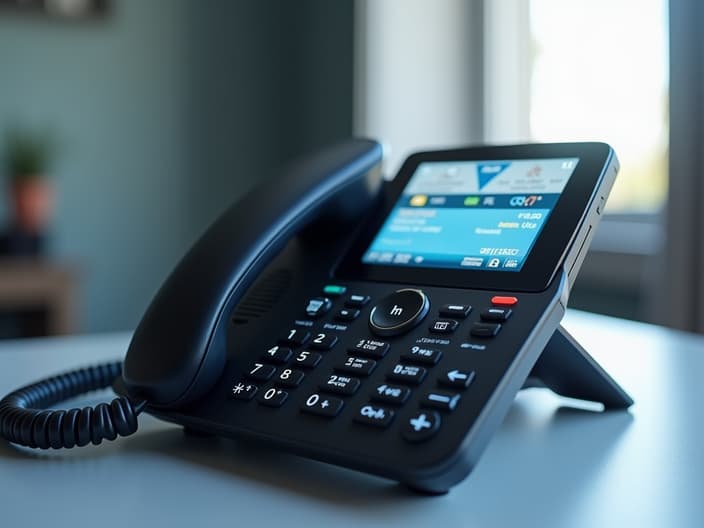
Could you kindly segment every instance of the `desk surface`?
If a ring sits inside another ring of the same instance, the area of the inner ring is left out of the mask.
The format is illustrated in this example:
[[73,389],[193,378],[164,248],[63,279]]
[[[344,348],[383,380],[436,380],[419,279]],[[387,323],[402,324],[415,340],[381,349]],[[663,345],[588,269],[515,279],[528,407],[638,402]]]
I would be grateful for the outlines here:
[[[522,392],[473,473],[445,497],[419,497],[388,481],[308,460],[241,445],[226,439],[194,437],[145,415],[140,418],[140,431],[134,436],[99,446],[70,451],[27,453],[0,441],[0,513],[2,526],[139,526],[155,523],[173,528],[183,526],[336,526],[534,526],[585,527],[604,526],[701,526],[704,521],[704,430],[701,407],[704,400],[704,338],[595,315],[569,312],[564,324],[637,401],[630,412],[602,413],[565,408],[563,401],[540,388]],[[128,334],[13,342],[0,345],[0,392],[4,393],[39,377],[84,364],[124,356]]]

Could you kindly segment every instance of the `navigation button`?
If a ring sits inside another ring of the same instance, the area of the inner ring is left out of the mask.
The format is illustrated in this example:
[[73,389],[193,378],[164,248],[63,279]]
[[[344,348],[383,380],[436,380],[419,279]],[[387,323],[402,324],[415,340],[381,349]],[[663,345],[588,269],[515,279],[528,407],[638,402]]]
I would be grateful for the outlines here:
[[434,407],[446,411],[453,411],[456,407],[460,400],[460,395],[458,394],[439,392],[433,392],[426,394],[421,405]]
[[472,307],[470,305],[454,304],[447,304],[440,308],[439,313],[440,317],[458,318],[462,319],[466,318],[471,311]]
[[479,337],[492,337],[496,336],[499,332],[501,328],[501,324],[483,323],[476,322],[472,326],[470,333],[472,336]]
[[440,415],[435,411],[419,411],[408,419],[402,433],[403,438],[409,442],[421,442],[429,439],[438,431],[441,421]]
[[461,371],[457,369],[454,369],[449,371],[442,377],[438,380],[441,385],[457,388],[465,388],[469,386],[474,379],[475,375],[474,371]]
[[318,297],[309,300],[306,306],[306,313],[309,317],[316,318],[322,316],[330,310],[332,306],[332,302],[327,298],[322,297]]
[[354,418],[356,422],[379,427],[388,427],[394,416],[394,411],[391,410],[384,407],[368,404],[360,407]]
[[458,327],[458,322],[454,320],[446,319],[441,319],[433,322],[429,329],[433,333],[451,333]]
[[421,322],[428,312],[429,308],[429,302],[427,297],[421,290],[409,289],[403,289],[397,291],[381,300],[371,311],[369,321],[370,329],[378,335],[387,336],[399,335],[411,329]]
[[486,309],[481,312],[480,317],[483,321],[502,322],[506,321],[512,314],[512,310],[509,308],[501,308],[495,307]]

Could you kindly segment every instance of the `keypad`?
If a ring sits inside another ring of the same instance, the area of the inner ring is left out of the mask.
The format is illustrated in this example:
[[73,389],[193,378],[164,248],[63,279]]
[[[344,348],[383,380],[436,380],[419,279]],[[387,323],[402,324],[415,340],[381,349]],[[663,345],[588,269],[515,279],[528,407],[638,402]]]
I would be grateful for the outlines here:
[[[473,307],[465,302],[445,304],[435,308],[435,318],[419,325],[426,313],[430,316],[432,299],[419,290],[401,290],[376,300],[371,311],[364,307],[373,300],[362,292],[348,293],[348,286],[331,284],[321,287],[321,297],[312,297],[305,306],[308,319],[299,320],[269,348],[261,351],[258,358],[230,388],[230,399],[244,402],[256,402],[261,405],[274,408],[284,405],[296,390],[308,390],[295,399],[302,413],[326,419],[344,420],[380,430],[390,427],[398,411],[412,405],[411,414],[403,413],[403,420],[393,427],[409,444],[430,440],[440,430],[443,418],[449,420],[465,399],[471,399],[473,393],[469,389],[477,375],[465,362],[452,364],[462,353],[465,357],[491,346],[487,340],[497,336],[512,315],[518,298],[510,296],[494,296],[473,316]],[[315,386],[307,381],[321,365],[329,370],[325,377],[315,376]],[[396,338],[417,325],[412,341]],[[371,384],[367,379],[379,366],[383,369]],[[461,350],[456,346],[468,340],[468,348],[477,345],[476,350]],[[399,331],[394,318],[402,320],[399,324],[405,329]],[[464,332],[458,337],[451,335],[459,329]],[[356,321],[361,318],[369,318],[363,325]],[[481,342],[471,338],[483,338]]]

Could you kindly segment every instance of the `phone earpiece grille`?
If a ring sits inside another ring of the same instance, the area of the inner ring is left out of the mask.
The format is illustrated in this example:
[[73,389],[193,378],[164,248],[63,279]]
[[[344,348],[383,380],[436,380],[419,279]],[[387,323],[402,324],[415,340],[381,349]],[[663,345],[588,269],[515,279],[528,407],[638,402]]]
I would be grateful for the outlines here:
[[291,282],[292,274],[289,269],[277,269],[266,275],[255,284],[241,302],[237,306],[233,314],[232,321],[236,324],[244,324],[248,323],[250,319],[255,319],[269,312],[282,296],[288,288]]

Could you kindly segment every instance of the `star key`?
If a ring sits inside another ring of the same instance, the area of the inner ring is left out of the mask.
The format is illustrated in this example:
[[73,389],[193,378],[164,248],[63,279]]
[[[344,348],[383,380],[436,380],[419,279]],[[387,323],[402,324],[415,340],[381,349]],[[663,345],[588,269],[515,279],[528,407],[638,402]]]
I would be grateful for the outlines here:
[[232,398],[238,400],[250,401],[256,394],[258,389],[256,385],[242,381],[238,381],[231,389]]

